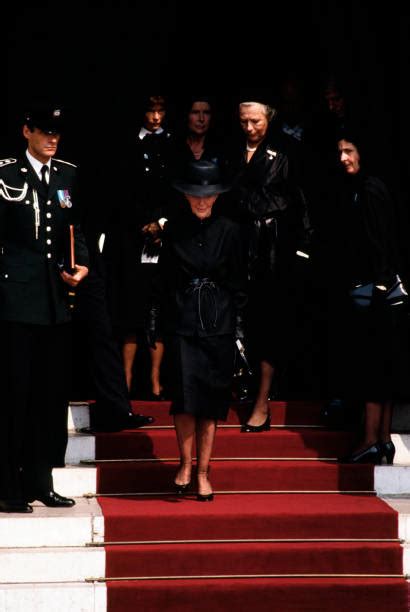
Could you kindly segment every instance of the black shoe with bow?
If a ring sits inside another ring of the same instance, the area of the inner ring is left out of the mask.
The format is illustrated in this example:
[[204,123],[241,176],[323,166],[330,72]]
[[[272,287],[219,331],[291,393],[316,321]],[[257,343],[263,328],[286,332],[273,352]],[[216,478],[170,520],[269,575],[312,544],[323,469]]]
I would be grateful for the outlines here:
[[39,501],[48,507],[59,507],[66,508],[71,507],[75,505],[75,501],[73,499],[65,497],[52,490],[45,492],[34,493],[28,496],[28,502]]

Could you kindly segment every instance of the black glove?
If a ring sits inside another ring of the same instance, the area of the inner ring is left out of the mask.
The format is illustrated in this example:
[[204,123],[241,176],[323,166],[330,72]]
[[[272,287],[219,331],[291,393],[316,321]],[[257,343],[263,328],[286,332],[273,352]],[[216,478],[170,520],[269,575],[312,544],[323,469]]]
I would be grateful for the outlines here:
[[235,333],[235,340],[239,340],[243,341],[245,337],[244,327],[244,323],[242,315],[242,313],[238,313],[236,314]]
[[159,307],[156,305],[152,305],[149,313],[148,320],[146,330],[146,335],[148,346],[151,348],[156,349],[156,342],[158,338],[158,329]]

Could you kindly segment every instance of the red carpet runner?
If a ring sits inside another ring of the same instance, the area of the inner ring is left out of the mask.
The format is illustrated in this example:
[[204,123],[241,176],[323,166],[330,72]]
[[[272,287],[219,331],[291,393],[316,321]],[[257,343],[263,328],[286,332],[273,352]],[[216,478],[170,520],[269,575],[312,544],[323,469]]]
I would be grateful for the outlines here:
[[402,575],[402,550],[398,539],[398,518],[396,513],[373,493],[373,467],[338,465],[333,459],[350,448],[351,434],[320,429],[319,406],[314,404],[272,402],[272,431],[256,434],[241,434],[237,426],[246,418],[245,408],[231,410],[227,426],[219,428],[211,471],[211,479],[216,495],[213,503],[197,503],[193,490],[183,499],[170,494],[177,463],[176,441],[166,403],[152,404],[138,402],[134,411],[156,416],[155,427],[97,436],[97,459],[106,460],[97,464],[99,501],[104,512],[107,564],[108,612],[163,612],[224,612],[232,609],[238,612],[305,612],[344,612],[349,606],[357,612],[407,612],[407,584]]

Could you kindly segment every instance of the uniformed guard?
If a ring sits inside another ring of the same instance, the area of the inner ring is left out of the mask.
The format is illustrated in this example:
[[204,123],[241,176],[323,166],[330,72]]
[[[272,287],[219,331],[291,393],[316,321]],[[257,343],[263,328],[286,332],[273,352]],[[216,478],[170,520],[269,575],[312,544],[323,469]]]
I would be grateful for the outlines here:
[[[33,512],[29,502],[37,500],[48,506],[67,507],[74,505],[74,500],[63,497],[53,490],[52,467],[63,466],[67,441],[67,415],[70,374],[70,311],[68,293],[88,274],[88,255],[84,239],[76,220],[78,197],[76,190],[76,166],[55,158],[62,127],[63,115],[61,109],[43,109],[26,112],[23,123],[23,135],[27,142],[27,150],[20,159],[11,158],[0,160],[0,345],[6,366],[0,373],[2,394],[0,412],[0,512]],[[74,252],[68,254],[71,245]]]

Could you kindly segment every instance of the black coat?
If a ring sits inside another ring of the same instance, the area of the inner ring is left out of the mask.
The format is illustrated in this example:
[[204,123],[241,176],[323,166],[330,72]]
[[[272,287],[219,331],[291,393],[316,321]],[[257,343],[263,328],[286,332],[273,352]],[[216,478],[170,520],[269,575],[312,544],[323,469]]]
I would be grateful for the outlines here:
[[241,225],[244,240],[248,253],[248,274],[251,279],[267,273],[278,273],[282,270],[286,272],[295,260],[297,249],[308,253],[312,232],[304,195],[297,181],[298,175],[283,148],[279,148],[267,138],[258,148],[249,162],[245,161],[245,154],[243,150],[229,161],[232,187],[225,200],[222,211]]
[[232,189],[220,201],[220,210],[241,225],[242,243],[247,265],[249,303],[246,316],[247,338],[255,360],[264,360],[276,365],[281,361],[285,361],[298,340],[299,328],[304,325],[303,316],[296,320],[303,298],[302,292],[308,276],[306,268],[307,259],[297,255],[297,251],[309,253],[312,232],[304,195],[298,183],[297,165],[290,160],[284,146],[277,145],[276,135],[269,135],[258,147],[248,163],[244,146],[229,161]]
[[[207,337],[234,333],[237,313],[243,309],[246,301],[244,290],[244,272],[239,227],[224,217],[213,216],[201,221],[188,210],[165,225],[163,243],[155,286],[155,298],[160,306],[161,331],[170,334]],[[188,202],[183,203],[188,208]]]
[[385,184],[378,178],[361,172],[354,176],[346,176],[338,185],[335,195],[334,204],[329,206],[326,234],[327,253],[324,260],[329,267],[329,280],[332,286],[347,294],[348,290],[358,284],[372,283],[389,287],[393,284],[396,274],[403,272],[399,256],[396,205]]
[[[58,266],[66,257],[70,224],[75,224],[75,258],[77,264],[88,265],[88,254],[84,239],[76,220],[76,208],[78,204],[76,189],[76,167],[60,160],[52,159],[48,190],[42,185],[27,158],[17,159],[9,159],[0,161],[0,320],[43,325],[62,323],[70,321],[70,311],[67,298],[69,287],[61,280]],[[62,191],[69,195],[68,206],[62,206],[60,201],[64,195]],[[36,229],[36,201],[38,201],[38,224]]]

